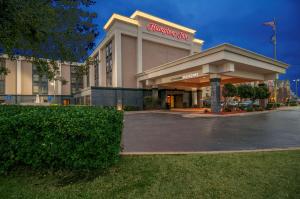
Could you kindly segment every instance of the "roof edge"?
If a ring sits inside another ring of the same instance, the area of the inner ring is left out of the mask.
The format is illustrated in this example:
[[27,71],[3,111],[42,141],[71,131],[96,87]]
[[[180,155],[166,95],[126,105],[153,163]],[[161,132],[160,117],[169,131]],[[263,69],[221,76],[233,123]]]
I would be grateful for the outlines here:
[[124,22],[130,24],[138,26],[139,25],[137,21],[134,19],[127,17],[114,13],[107,22],[104,26],[103,28],[104,30],[108,30],[109,28],[116,20]]

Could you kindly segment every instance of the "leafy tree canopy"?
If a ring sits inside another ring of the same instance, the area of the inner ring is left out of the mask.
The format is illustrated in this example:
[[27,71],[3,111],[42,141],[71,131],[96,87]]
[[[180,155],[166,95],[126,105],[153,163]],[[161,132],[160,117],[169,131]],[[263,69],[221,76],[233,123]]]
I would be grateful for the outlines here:
[[254,87],[254,99],[266,99],[270,97],[270,93],[268,89],[267,85],[263,84],[259,84],[259,86]]
[[247,84],[241,84],[243,85],[239,85],[237,89],[238,93],[238,96],[245,99],[246,98],[253,98],[254,94],[254,90],[252,86]]
[[16,55],[21,55],[31,57],[65,61],[80,61],[85,60],[88,56],[88,50],[92,49],[95,45],[94,40],[98,33],[97,26],[92,22],[96,17],[95,13],[88,12],[85,8],[94,4],[95,2],[91,0],[5,0],[0,0],[0,51],[11,56]]
[[222,93],[223,97],[233,97],[237,95],[237,89],[233,84],[229,83],[225,84],[224,85],[224,86],[222,90]]

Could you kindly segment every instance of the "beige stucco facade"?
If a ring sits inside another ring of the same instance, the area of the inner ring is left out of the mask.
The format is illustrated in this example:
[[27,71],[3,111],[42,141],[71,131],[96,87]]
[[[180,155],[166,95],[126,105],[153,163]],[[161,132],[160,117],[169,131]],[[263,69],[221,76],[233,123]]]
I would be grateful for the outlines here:
[[[98,85],[101,87],[106,87],[106,64],[105,49],[108,43],[112,40],[113,55],[113,70],[112,87],[132,88],[138,88],[142,86],[141,83],[137,79],[136,75],[159,65],[164,64],[189,55],[200,52],[202,47],[203,41],[195,38],[194,36],[196,31],[167,21],[139,11],[137,11],[132,16],[128,17],[115,14],[111,17],[104,27],[107,35],[94,51],[90,57],[94,57],[100,54],[99,70],[101,71]],[[95,86],[94,77],[94,71],[91,70],[89,81],[91,86]],[[151,25],[153,26],[151,30]]]
[[[2,56],[2,58],[5,58],[5,65],[9,72],[5,79],[5,95],[33,95],[33,75],[32,62],[24,57],[19,57],[12,60],[5,56]],[[48,95],[71,95],[70,63],[62,63],[64,64],[59,63],[61,76],[67,81],[66,85],[61,85],[61,82],[56,82],[55,87],[56,91],[54,93],[54,86],[53,82],[48,82]]]

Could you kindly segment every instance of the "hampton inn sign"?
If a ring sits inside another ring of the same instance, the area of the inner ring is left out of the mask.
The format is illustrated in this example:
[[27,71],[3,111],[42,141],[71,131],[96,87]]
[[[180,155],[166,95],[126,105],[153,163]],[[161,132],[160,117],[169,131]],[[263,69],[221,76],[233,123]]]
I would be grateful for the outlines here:
[[154,23],[150,23],[147,25],[147,29],[148,31],[159,32],[164,35],[170,36],[174,38],[176,38],[180,40],[188,40],[189,38],[187,34],[181,31],[177,31],[173,30],[168,27],[160,26],[158,24]]
[[[174,23],[140,11],[136,11],[129,17],[117,14],[113,14],[104,26],[106,36],[89,57],[99,60],[90,68],[89,73],[82,79],[76,79],[74,75],[74,67],[70,62],[59,63],[60,73],[67,82],[64,86],[59,82],[43,82],[42,89],[33,65],[24,58],[19,60],[10,60],[5,57],[1,60],[11,72],[2,81],[0,78],[0,102],[11,103],[31,103],[35,101],[38,90],[44,90],[41,101],[52,101],[47,97],[55,95],[60,102],[66,104],[70,103],[87,104],[106,106],[130,106],[142,109],[145,96],[151,96],[160,102],[161,108],[168,107],[201,107],[207,90],[211,90],[210,98],[213,112],[220,112],[220,91],[223,84],[228,82],[235,83],[252,82],[274,80],[278,74],[285,73],[287,64],[230,44],[224,44],[202,51],[203,40],[195,38],[196,30]],[[74,86],[80,83],[80,90]]]

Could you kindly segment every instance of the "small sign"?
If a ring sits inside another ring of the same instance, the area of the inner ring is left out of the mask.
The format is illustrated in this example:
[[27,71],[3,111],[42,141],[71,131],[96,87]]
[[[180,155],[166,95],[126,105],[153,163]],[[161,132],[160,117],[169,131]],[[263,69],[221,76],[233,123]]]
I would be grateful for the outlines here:
[[184,79],[190,79],[195,78],[199,76],[199,73],[193,73],[185,75],[181,78]]
[[52,101],[52,96],[48,96],[48,100],[49,102]]

